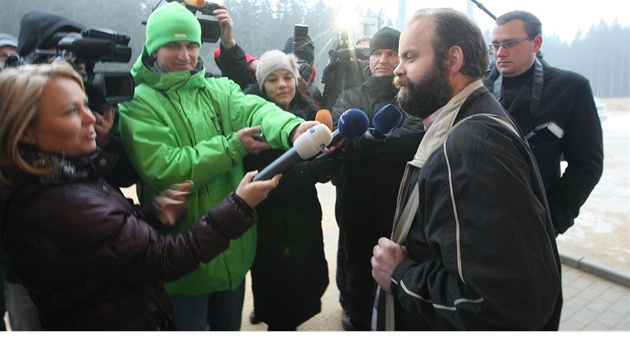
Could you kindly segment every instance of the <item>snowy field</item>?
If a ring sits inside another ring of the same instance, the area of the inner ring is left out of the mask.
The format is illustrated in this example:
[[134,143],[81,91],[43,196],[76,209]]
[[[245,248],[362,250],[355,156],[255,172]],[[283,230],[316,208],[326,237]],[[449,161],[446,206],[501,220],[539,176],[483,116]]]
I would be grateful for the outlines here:
[[629,136],[630,112],[626,111],[610,111],[609,116],[602,124],[604,136],[604,171],[600,181],[581,210],[574,226],[565,233],[557,238],[558,246],[560,251],[600,262],[630,274],[630,181],[629,174],[630,140]]

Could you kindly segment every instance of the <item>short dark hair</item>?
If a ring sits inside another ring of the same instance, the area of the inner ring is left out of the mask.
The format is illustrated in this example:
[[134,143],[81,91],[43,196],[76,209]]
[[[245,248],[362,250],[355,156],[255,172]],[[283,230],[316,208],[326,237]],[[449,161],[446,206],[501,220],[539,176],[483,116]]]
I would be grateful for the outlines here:
[[464,62],[460,70],[462,74],[474,79],[479,79],[483,78],[488,67],[489,63],[488,47],[480,29],[471,19],[462,13],[456,10],[448,8],[440,8],[436,9],[426,9],[418,10],[411,20],[412,21],[422,18],[430,18],[434,20],[432,43],[436,59],[445,58],[447,52],[454,46],[459,46],[462,50],[464,54]]
[[513,20],[522,20],[525,26],[525,30],[530,40],[537,36],[542,34],[542,25],[540,20],[534,15],[526,11],[517,10],[515,11],[508,12],[500,16],[496,20],[496,24],[501,26]]

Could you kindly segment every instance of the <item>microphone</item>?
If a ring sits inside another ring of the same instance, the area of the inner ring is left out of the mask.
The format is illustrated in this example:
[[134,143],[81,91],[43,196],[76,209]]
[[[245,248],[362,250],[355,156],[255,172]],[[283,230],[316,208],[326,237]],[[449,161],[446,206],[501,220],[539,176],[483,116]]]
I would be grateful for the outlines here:
[[[369,120],[365,112],[359,109],[347,109],[340,117],[338,121],[338,129],[332,133],[332,140],[328,145],[329,148],[336,145],[344,138],[349,140],[357,138],[367,132],[369,125]],[[329,156],[331,153],[326,152],[319,155],[315,158],[323,158]]]
[[359,109],[348,109],[339,117],[337,129],[333,133],[333,137],[331,142],[328,147],[334,146],[343,139],[354,139],[364,134],[368,130],[369,124],[369,120],[365,112]]
[[400,124],[403,118],[402,114],[396,106],[392,104],[388,104],[379,110],[375,115],[372,122],[375,128],[375,130],[370,131],[374,137],[378,139],[384,139],[385,137],[392,129]]
[[330,111],[326,109],[320,109],[316,114],[315,120],[318,122],[327,126],[332,133],[333,130],[333,126],[332,115]]
[[255,181],[270,179],[278,173],[283,173],[297,163],[310,158],[320,152],[329,144],[332,139],[332,135],[329,129],[323,124],[318,124],[299,136],[295,141],[292,147],[257,174],[252,180]]

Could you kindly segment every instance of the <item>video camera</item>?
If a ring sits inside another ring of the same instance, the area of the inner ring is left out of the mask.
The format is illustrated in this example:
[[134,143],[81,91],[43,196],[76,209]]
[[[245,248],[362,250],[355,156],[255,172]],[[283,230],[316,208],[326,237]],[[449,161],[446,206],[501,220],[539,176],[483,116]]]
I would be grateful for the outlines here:
[[[167,0],[168,3],[175,1],[181,3],[194,14],[199,11],[202,15],[211,16],[214,11],[219,8],[219,5],[205,0]],[[220,37],[221,31],[219,23],[217,21],[208,19],[198,18],[200,23],[202,32],[201,35],[203,43],[216,43]]]
[[132,50],[128,45],[130,37],[102,28],[89,27],[79,32],[68,32],[56,33],[51,40],[58,40],[54,50],[44,49],[35,49],[34,53],[24,58],[15,53],[10,54],[5,61],[3,68],[14,67],[26,64],[37,64],[45,62],[65,61],[71,64],[82,76],[90,108],[94,109],[106,104],[116,104],[133,99],[134,90],[134,80],[129,72],[94,72],[95,62],[115,62],[128,63],[131,58]]
[[58,61],[62,60],[70,63],[82,74],[88,101],[91,109],[107,104],[116,104],[133,99],[134,90],[134,80],[129,72],[94,72],[96,62],[114,62],[127,63],[131,60],[132,51],[128,44],[130,40],[128,36],[114,32],[108,29],[92,27],[88,27],[79,33],[74,32],[61,34],[62,36],[57,45],[55,50],[35,50],[39,54],[55,55],[53,61]]
[[321,81],[324,85],[323,96],[321,104],[322,108],[329,109],[334,105],[340,92],[344,90],[361,84],[365,79],[363,69],[359,60],[368,60],[370,55],[369,48],[355,47],[350,44],[348,33],[345,29],[338,36],[336,47],[329,51],[329,56],[330,62],[324,69]]
[[370,56],[369,48],[358,46],[354,46],[350,45],[349,38],[347,30],[344,29],[338,37],[338,40],[336,48],[329,51],[329,58],[331,63],[347,61],[368,60]]

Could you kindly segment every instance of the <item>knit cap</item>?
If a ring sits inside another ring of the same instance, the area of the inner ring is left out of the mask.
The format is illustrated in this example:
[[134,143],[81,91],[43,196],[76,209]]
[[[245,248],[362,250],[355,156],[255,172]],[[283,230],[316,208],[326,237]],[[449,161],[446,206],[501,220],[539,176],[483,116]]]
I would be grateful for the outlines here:
[[196,42],[201,48],[201,26],[195,15],[183,5],[177,2],[172,2],[160,7],[151,14],[147,21],[146,28],[146,38],[145,47],[149,55],[153,54],[162,46],[171,42],[183,41]]
[[9,34],[4,33],[0,33],[0,47],[9,46],[11,46],[17,48],[18,44],[18,43],[17,39],[13,36]]
[[278,70],[286,70],[290,72],[294,75],[297,86],[298,70],[297,62],[294,54],[291,53],[287,54],[278,50],[271,50],[264,53],[259,59],[259,60],[256,72],[256,77],[260,90],[264,92],[264,84],[269,75]]
[[384,27],[377,32],[372,38],[370,42],[370,53],[376,50],[381,49],[389,49],[393,50],[398,51],[399,44],[400,32],[394,29],[388,27]]

